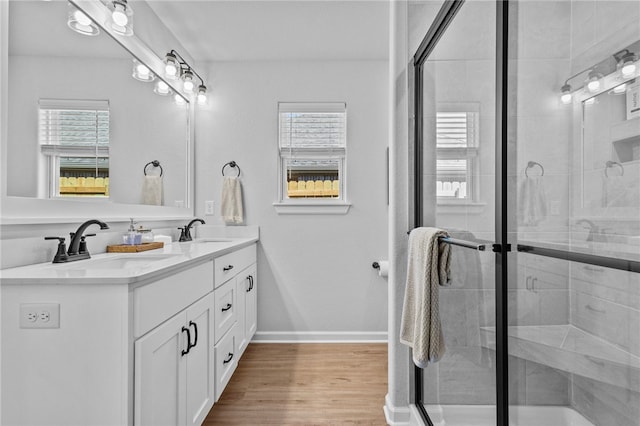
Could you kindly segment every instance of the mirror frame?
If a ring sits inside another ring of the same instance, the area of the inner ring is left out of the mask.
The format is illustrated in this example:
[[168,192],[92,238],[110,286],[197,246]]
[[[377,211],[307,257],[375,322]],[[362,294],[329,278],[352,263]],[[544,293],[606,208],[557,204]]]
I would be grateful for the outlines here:
[[[9,1],[0,1],[0,156],[1,160],[0,187],[0,224],[5,225],[63,223],[82,221],[95,216],[113,222],[128,221],[131,216],[144,220],[178,220],[194,217],[194,146],[195,124],[194,103],[189,101],[187,147],[187,181],[184,208],[177,207],[124,204],[109,202],[97,202],[89,200],[55,199],[43,199],[7,196],[7,155],[8,133],[7,129],[8,115],[8,37]],[[106,33],[118,43],[134,57],[145,64],[157,75],[163,75],[163,62],[138,36],[122,36],[103,26],[109,10],[98,0],[71,0],[69,1],[90,17]]]

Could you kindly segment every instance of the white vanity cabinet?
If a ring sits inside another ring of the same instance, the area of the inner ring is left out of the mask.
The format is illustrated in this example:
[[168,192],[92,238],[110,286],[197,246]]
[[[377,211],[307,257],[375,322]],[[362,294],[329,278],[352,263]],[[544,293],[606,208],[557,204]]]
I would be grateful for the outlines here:
[[210,292],[208,295],[135,341],[135,376],[134,380],[135,396],[135,425],[200,425],[213,405],[215,396],[215,378],[213,356],[214,297]]
[[238,305],[237,317],[238,327],[236,331],[238,351],[238,355],[241,356],[257,330],[257,266],[254,262],[253,264],[239,273],[236,279],[236,284],[238,301]]
[[[130,270],[114,269],[107,272],[99,266],[103,258],[116,259],[111,255],[99,255],[85,263],[59,265],[41,264],[14,270],[3,270],[1,275],[2,379],[2,410],[0,424],[23,425],[185,425],[201,425],[234,372],[242,351],[255,330],[247,334],[247,324],[255,321],[255,290],[249,291],[247,275],[255,276],[256,238],[226,244],[177,246],[157,256],[157,267]],[[60,323],[53,327],[34,327],[24,323],[25,311],[35,305],[43,309],[58,306]]]

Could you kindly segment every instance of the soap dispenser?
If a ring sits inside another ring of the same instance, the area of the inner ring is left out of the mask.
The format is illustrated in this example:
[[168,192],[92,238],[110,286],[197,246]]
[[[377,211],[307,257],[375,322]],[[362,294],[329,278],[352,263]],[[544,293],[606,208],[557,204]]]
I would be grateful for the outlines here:
[[123,244],[128,245],[137,245],[141,243],[141,234],[135,230],[135,223],[133,218],[130,218],[130,225],[128,231],[123,236]]

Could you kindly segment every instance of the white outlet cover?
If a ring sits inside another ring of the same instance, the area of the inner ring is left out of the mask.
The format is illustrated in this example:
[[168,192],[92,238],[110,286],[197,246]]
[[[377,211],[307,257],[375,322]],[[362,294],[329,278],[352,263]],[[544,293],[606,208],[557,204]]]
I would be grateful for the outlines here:
[[205,215],[213,215],[214,213],[214,201],[205,201]]
[[[22,303],[20,306],[20,320],[19,322],[20,328],[60,328],[60,303]],[[34,321],[33,319],[34,314],[36,319]]]

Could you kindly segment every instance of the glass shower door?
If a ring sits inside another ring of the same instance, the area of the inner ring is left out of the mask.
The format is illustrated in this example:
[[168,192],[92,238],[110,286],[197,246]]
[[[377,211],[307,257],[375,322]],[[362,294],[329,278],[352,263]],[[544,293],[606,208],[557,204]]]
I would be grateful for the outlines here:
[[526,1],[510,2],[509,26],[514,42],[509,69],[512,96],[509,100],[509,132],[514,135],[511,156],[517,163],[510,180],[517,222],[515,227],[518,251],[510,254],[511,276],[508,294],[509,325],[508,329],[510,425],[640,426],[640,245],[636,244],[640,230],[640,112],[639,108],[640,2],[595,0],[591,1]]
[[417,161],[420,213],[416,221],[418,226],[433,226],[447,230],[452,238],[468,243],[469,247],[452,245],[451,284],[439,289],[439,309],[447,353],[439,362],[430,364],[422,372],[422,402],[433,425],[496,425],[495,287],[495,255],[491,250],[495,235],[495,69],[496,22],[495,4],[491,2],[464,2],[435,46],[424,58],[416,58],[421,64],[415,80],[421,91],[421,102],[419,106]]

